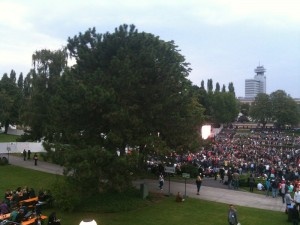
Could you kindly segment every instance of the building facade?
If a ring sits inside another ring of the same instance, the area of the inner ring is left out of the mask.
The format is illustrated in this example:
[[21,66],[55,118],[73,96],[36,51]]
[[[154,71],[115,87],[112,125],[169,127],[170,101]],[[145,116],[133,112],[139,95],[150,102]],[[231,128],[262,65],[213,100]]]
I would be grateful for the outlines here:
[[245,82],[245,98],[248,99],[254,99],[258,93],[266,93],[266,77],[264,73],[266,72],[266,69],[262,66],[259,65],[254,71],[256,74],[253,79],[246,79]]

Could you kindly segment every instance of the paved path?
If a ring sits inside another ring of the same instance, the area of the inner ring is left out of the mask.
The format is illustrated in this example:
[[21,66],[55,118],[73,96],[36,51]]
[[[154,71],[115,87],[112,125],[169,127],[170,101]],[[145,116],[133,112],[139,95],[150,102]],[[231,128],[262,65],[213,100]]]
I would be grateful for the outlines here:
[[[218,184],[218,181],[210,180],[205,180],[210,178],[203,178],[205,179],[201,188],[200,195],[196,195],[196,185],[190,183],[184,184],[186,183],[170,182],[170,184],[167,178],[165,182],[163,191],[158,189],[158,181],[154,180],[143,180],[135,181],[134,184],[138,189],[141,184],[145,184],[150,192],[161,192],[167,195],[169,194],[176,195],[178,191],[190,198],[195,198],[224,203],[233,204],[237,205],[271,210],[285,212],[285,204],[282,203],[281,197],[274,198],[270,197],[266,197],[263,195],[251,193],[243,191],[227,190],[229,189],[223,188],[226,186],[220,186],[223,184]],[[63,175],[63,167],[53,164],[42,161],[38,161],[38,165],[34,167],[34,163],[33,159],[24,161],[22,157],[10,156],[9,160],[10,164],[26,168],[37,170],[54,174]],[[219,188],[215,187],[219,185]]]
[[19,157],[10,155],[9,158],[9,162],[10,164],[22,167],[40,171],[54,174],[61,175],[63,174],[63,167],[57,165],[42,161],[43,160],[38,160],[37,164],[39,165],[35,166],[34,164],[34,160],[32,159],[24,161],[23,158],[24,157]]

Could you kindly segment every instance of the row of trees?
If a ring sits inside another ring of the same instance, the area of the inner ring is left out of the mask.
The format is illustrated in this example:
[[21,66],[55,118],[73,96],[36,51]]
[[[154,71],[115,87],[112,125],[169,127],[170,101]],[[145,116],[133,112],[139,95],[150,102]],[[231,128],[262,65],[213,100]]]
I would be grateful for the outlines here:
[[278,90],[270,94],[270,95],[262,93],[257,95],[254,102],[250,107],[249,114],[254,120],[263,125],[264,128],[267,123],[274,123],[277,128],[284,128],[287,126],[294,126],[298,124],[300,120],[300,111],[299,107],[295,101],[282,90]]

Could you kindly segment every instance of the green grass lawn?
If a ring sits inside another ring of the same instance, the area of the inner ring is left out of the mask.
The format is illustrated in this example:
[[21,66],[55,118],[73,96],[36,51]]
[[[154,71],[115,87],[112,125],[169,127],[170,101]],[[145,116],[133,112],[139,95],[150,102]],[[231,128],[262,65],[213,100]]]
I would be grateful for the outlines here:
[[[66,213],[54,208],[44,210],[43,213],[48,216],[52,211],[56,211],[58,216],[62,219],[62,225],[78,225],[83,218],[94,218],[99,225],[163,225],[167,224],[178,225],[186,224],[191,225],[227,225],[227,215],[228,205],[224,204],[189,198],[184,203],[177,203],[174,196],[166,197],[166,196],[150,193],[149,199],[143,200],[135,195],[120,194],[109,194],[94,196],[81,203],[81,205],[74,213]],[[0,175],[1,179],[0,186],[0,194],[5,192],[8,189],[14,189],[25,186],[32,187],[37,191],[40,189],[49,189],[59,176],[10,165],[6,166],[0,166]],[[287,222],[287,215],[281,212],[277,212],[265,210],[237,206],[241,225],[280,225],[291,224]],[[113,212],[115,208],[117,212]]]
[[16,142],[16,139],[20,136],[15,135],[3,134],[2,132],[0,135],[0,142]]

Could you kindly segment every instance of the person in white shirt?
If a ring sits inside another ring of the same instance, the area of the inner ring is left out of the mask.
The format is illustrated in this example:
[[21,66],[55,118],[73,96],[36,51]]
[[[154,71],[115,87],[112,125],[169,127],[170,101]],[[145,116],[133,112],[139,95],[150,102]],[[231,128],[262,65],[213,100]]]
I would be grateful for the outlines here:
[[296,207],[297,205],[297,207],[299,211],[300,199],[300,190],[298,187],[294,195],[294,200]]
[[260,191],[264,190],[264,186],[260,183],[257,184],[257,189]]

